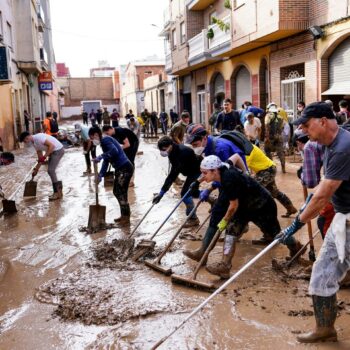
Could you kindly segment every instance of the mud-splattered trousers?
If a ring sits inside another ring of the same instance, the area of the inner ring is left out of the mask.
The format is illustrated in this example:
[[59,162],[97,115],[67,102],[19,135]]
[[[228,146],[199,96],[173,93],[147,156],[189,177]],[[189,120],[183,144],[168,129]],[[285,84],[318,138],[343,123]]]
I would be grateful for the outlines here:
[[120,206],[121,214],[123,216],[130,216],[130,207],[128,201],[128,187],[134,171],[134,168],[130,161],[121,167],[116,170],[115,173],[113,189],[113,193],[117,199]]
[[285,165],[285,157],[283,145],[283,140],[282,136],[276,136],[275,138],[266,140],[265,142],[264,149],[267,156],[272,160],[272,152],[276,152],[283,168]]
[[[279,222],[277,218],[277,207],[275,202],[271,196],[267,194],[266,198],[256,198],[254,202],[249,203],[249,205],[243,208],[239,207],[230,222],[225,234],[235,236],[237,239],[241,237],[245,229],[249,222],[252,222],[259,227],[262,232],[265,239],[271,242],[274,238],[281,230]],[[212,213],[210,221],[210,227],[216,227],[217,225],[224,216],[229,205],[228,197],[225,201],[225,205],[222,205],[223,201],[219,207],[216,203],[212,209]],[[220,193],[221,199],[224,195]]]
[[336,247],[334,228],[334,221],[328,230],[322,246],[316,261],[313,266],[309,289],[309,294],[324,297],[330,297],[337,293],[339,289],[339,284],[346,274],[350,269],[350,221],[347,221],[346,226],[345,260],[341,264]]
[[255,177],[255,180],[259,183],[269,191],[273,198],[277,199],[286,209],[290,209],[293,205],[291,201],[286,194],[285,194],[278,189],[275,180],[277,171],[275,166],[272,166],[267,169],[258,172]]
[[49,156],[48,167],[48,173],[51,179],[53,185],[57,183],[58,181],[56,173],[56,169],[60,161],[64,154],[64,149],[62,148],[59,150],[55,151]]

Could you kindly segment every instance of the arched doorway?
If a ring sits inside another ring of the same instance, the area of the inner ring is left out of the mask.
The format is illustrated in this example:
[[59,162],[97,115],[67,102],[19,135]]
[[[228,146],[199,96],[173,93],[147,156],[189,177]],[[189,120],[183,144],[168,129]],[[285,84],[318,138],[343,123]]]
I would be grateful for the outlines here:
[[218,105],[222,105],[225,98],[225,82],[224,78],[221,73],[217,73],[211,78],[210,88],[211,104],[215,103],[215,102],[220,104]]
[[264,57],[261,61],[259,71],[259,90],[260,108],[266,110],[266,106],[268,105],[269,101],[269,92],[268,94],[269,89],[268,74],[268,66],[267,61]]
[[235,69],[231,77],[231,90],[233,105],[234,108],[239,109],[244,101],[252,101],[252,90],[251,75],[248,69],[243,65],[241,65]]
[[328,89],[322,92],[322,97],[325,99],[329,99],[333,101],[333,104],[336,110],[338,105],[339,101],[345,98],[349,101],[350,93],[350,37],[348,37],[340,43],[333,51],[328,58]]

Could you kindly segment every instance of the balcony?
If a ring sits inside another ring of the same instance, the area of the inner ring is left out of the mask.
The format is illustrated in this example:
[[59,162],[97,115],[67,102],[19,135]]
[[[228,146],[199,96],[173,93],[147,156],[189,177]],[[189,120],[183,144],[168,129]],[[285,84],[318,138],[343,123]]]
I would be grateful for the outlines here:
[[165,67],[165,71],[167,74],[171,73],[172,69],[172,59],[171,54],[167,54],[169,55],[166,55]]
[[231,45],[231,16],[229,15],[221,19],[224,23],[229,25],[229,29],[225,30],[221,30],[217,24],[211,25],[209,28],[213,30],[214,35],[212,39],[209,39],[209,43],[208,47],[212,54],[214,56],[227,52]]
[[191,65],[196,64],[206,60],[206,59],[210,57],[210,55],[208,51],[208,46],[207,29],[203,29],[202,32],[192,38],[188,41],[189,49],[189,53],[188,60]]
[[46,50],[44,48],[40,48],[40,57],[41,67],[44,71],[48,71],[49,70],[47,54]]
[[38,31],[40,32],[44,32],[45,26],[45,16],[43,11],[41,7],[42,6],[39,6],[38,11]]
[[203,10],[207,8],[217,0],[187,0],[186,3],[187,6],[189,10],[195,11],[199,11]]

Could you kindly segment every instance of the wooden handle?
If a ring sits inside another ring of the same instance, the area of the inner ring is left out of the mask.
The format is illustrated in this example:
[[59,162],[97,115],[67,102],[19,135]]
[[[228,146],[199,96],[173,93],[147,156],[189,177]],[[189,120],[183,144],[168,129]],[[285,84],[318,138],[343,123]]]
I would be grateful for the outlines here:
[[96,202],[96,206],[99,205],[98,194],[98,170],[97,163],[93,162],[94,166],[95,182],[95,188]]
[[[310,241],[310,249],[313,250],[314,250],[313,236],[312,227],[311,221],[310,220],[307,224],[308,234]],[[303,186],[303,192],[305,202],[308,196],[308,191],[307,187]]]

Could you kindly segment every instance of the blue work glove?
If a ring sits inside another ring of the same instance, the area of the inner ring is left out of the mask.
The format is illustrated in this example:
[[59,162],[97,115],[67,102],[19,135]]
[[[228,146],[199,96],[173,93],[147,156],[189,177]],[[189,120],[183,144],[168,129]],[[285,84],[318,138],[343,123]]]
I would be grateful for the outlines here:
[[279,234],[276,237],[281,243],[286,244],[287,240],[293,235],[306,224],[302,222],[301,222],[298,215],[294,220],[291,225],[286,228]]
[[164,196],[165,192],[161,190],[159,193],[160,194],[155,195],[152,201],[153,204],[158,204],[162,198]]
[[200,192],[199,197],[200,201],[204,202],[207,201],[211,192],[209,189],[205,189],[201,191]]
[[211,185],[213,189],[216,189],[221,187],[221,183],[217,181],[213,181]]
[[99,156],[93,159],[94,164],[95,163],[98,163],[103,159],[102,156]]

